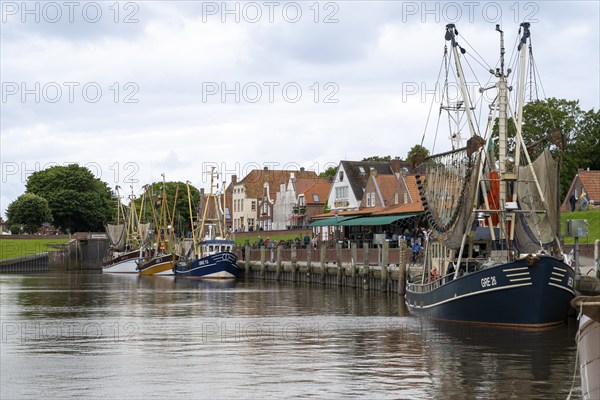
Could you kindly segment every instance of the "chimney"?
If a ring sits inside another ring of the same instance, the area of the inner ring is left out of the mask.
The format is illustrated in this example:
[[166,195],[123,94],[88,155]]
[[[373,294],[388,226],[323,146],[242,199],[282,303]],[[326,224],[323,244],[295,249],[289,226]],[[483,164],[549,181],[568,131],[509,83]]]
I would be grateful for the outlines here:
[[392,171],[396,174],[401,172],[402,168],[401,169],[402,164],[402,160],[398,159],[395,159],[390,161],[390,165],[392,169]]
[[232,175],[231,180],[232,185],[235,185],[237,182],[237,175],[233,174],[235,175]]
[[268,166],[266,166],[262,169],[265,171],[268,171]]
[[303,167],[301,167],[300,170],[301,173],[305,172],[305,168]]
[[377,176],[377,170],[375,168],[371,168],[370,171],[370,175],[373,176]]

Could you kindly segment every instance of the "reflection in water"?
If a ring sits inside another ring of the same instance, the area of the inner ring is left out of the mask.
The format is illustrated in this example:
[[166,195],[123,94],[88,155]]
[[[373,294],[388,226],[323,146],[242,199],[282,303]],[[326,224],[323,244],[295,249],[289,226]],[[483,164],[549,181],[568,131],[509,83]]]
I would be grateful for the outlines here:
[[300,397],[439,398],[565,398],[570,387],[575,359],[574,323],[538,333],[446,323],[415,318],[408,314],[399,296],[351,289],[267,282],[203,281],[162,277],[80,273],[62,275],[0,276],[2,334],[0,371],[2,380],[0,398],[61,398],[79,396],[108,399],[161,397],[178,398]]

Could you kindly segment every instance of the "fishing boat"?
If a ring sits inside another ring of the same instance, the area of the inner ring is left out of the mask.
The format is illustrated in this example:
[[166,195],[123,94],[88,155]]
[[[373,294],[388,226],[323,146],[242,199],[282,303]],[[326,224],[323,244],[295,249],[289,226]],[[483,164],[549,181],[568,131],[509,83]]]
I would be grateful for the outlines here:
[[150,235],[150,223],[141,223],[137,214],[135,203],[135,197],[133,194],[129,197],[130,201],[129,208],[126,212],[121,202],[118,187],[116,189],[117,195],[117,216],[115,221],[107,223],[105,227],[110,244],[109,253],[103,262],[101,270],[105,273],[138,273],[137,267],[143,259],[145,254],[144,246]]
[[571,301],[571,305],[579,312],[579,329],[576,337],[581,381],[582,398],[585,400],[600,399],[600,296],[578,296]]
[[[156,230],[155,235],[155,242],[149,257],[139,262],[137,269],[141,275],[173,275],[173,266],[179,257],[174,251],[174,240],[173,225],[179,187],[176,188],[174,199],[173,209],[171,213],[169,212],[165,178],[164,172],[162,175],[162,187],[161,192],[156,199],[152,191],[152,186],[148,187],[150,203],[150,209]],[[158,212],[155,208],[156,203],[160,205],[160,209]]]
[[[558,167],[549,150],[549,145],[561,147],[565,141],[555,140],[557,134],[548,135],[543,147],[528,148],[522,135],[527,60],[533,64],[529,23],[523,22],[520,26],[513,68],[505,69],[504,33],[497,24],[495,29],[500,35],[500,57],[497,68],[488,71],[497,82],[479,90],[479,95],[494,90],[487,123],[481,130],[474,116],[475,106],[468,89],[462,63],[468,52],[459,44],[458,32],[454,23],[446,26],[444,60],[447,84],[451,76],[457,76],[460,89],[460,100],[453,104],[446,95],[440,108],[448,112],[451,126],[456,125],[456,131],[450,133],[451,149],[425,158],[418,170],[417,181],[430,232],[425,248],[423,271],[419,277],[407,283],[405,301],[409,311],[413,314],[437,319],[471,323],[532,328],[548,327],[565,321],[574,292],[574,269],[565,263],[558,236],[559,217],[558,184]],[[460,132],[466,127],[471,137],[463,143]],[[509,89],[508,80],[514,70],[517,77]],[[509,97],[512,87],[517,89],[514,104]],[[451,66],[455,68],[455,73],[448,73]]]
[[213,169],[211,173],[210,193],[203,198],[202,217],[195,224],[192,216],[191,197],[188,182],[188,201],[190,208],[190,214],[192,230],[192,241],[184,241],[184,253],[176,264],[173,269],[175,276],[200,279],[227,279],[236,278],[238,273],[237,256],[233,253],[234,247],[234,241],[227,238],[225,218],[225,186],[223,182],[223,199],[221,203],[221,197],[213,191],[215,187],[215,174]]

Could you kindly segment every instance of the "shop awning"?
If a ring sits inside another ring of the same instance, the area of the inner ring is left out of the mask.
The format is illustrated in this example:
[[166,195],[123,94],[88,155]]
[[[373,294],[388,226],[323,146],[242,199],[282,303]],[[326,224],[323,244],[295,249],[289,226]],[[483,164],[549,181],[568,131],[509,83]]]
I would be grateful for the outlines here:
[[302,218],[306,216],[304,215],[298,215],[294,216],[286,220],[289,221],[296,220]]
[[343,226],[369,226],[388,225],[393,223],[399,220],[410,218],[420,214],[417,213],[413,213],[409,214],[394,215],[384,216],[380,216],[364,217],[352,219],[340,222],[338,225]]
[[341,225],[341,222],[354,219],[358,217],[356,216],[335,216],[337,217],[333,217],[317,220],[308,225],[309,227],[332,226],[337,226]]

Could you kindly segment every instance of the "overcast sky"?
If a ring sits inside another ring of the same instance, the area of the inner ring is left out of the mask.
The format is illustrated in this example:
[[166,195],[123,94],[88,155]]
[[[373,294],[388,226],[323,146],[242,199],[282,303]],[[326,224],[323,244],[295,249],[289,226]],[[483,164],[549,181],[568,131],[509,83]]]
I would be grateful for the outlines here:
[[[0,71],[2,84],[0,149],[2,168],[0,207],[3,217],[8,204],[24,192],[27,175],[48,166],[75,162],[84,165],[112,187],[116,185],[139,192],[142,185],[159,179],[164,172],[167,180],[189,180],[198,187],[207,187],[208,177],[202,173],[214,165],[230,180],[232,173],[242,177],[253,168],[306,168],[320,172],[344,159],[357,160],[373,155],[405,156],[410,148],[421,141],[442,59],[445,23],[457,23],[460,45],[470,44],[485,61],[469,63],[483,85],[488,79],[487,66],[497,65],[499,35],[493,30],[498,22],[506,33],[507,59],[518,36],[518,24],[524,20],[530,21],[537,70],[546,96],[580,100],[583,109],[599,108],[600,97],[600,9],[597,1],[493,2],[297,1],[246,2],[154,1],[40,2],[2,1]],[[447,140],[448,132],[438,136],[438,141]],[[431,145],[430,131],[424,145]],[[435,130],[435,123],[430,122],[429,131]]]

